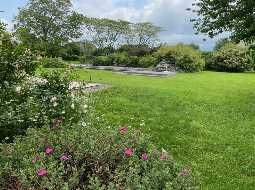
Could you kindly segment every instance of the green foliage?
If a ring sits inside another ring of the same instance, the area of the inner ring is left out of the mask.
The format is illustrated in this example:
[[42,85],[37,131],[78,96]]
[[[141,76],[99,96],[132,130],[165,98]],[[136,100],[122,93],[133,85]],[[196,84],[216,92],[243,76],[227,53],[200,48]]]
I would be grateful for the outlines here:
[[94,57],[92,56],[87,55],[79,57],[79,62],[82,64],[93,64]]
[[93,65],[98,66],[109,66],[113,65],[113,61],[111,56],[98,56],[94,58]]
[[[0,140],[2,140],[6,137],[12,140],[15,135],[22,135],[25,133],[26,129],[31,127],[38,128],[45,126],[52,126],[56,118],[61,118],[68,123],[74,123],[81,117],[82,109],[81,107],[83,99],[81,98],[81,94],[78,90],[73,92],[69,90],[70,84],[70,79],[67,75],[63,75],[57,71],[52,73],[42,74],[43,78],[30,78],[30,81],[25,81],[22,83],[10,86],[0,93],[1,104],[0,105],[1,112],[0,117]],[[76,108],[74,110],[70,107]]]
[[24,44],[32,48],[39,48],[36,50],[43,52],[49,56],[56,56],[57,53],[61,45],[66,43],[70,40],[81,36],[81,27],[83,16],[73,11],[72,10],[72,5],[70,0],[29,0],[27,4],[24,8],[20,9],[17,17],[16,18],[17,25],[16,26],[16,33],[20,40],[24,42]]
[[36,68],[37,64],[31,60],[33,60],[33,56],[30,50],[18,45],[13,42],[11,34],[7,33],[5,30],[5,26],[0,23],[0,77],[0,88],[4,88],[9,86],[10,85],[21,82],[22,80],[28,76],[33,74]]
[[[63,125],[56,130],[45,127],[38,130],[34,129],[29,129],[26,137],[16,139],[14,144],[4,144],[0,146],[0,168],[0,189],[14,188],[29,189],[37,189],[41,190],[48,189],[110,189],[164,189],[185,190],[196,189],[196,187],[190,169],[182,169],[163,149],[160,153],[150,142],[150,139],[138,130],[124,126],[118,130],[110,129],[103,127],[92,126],[87,123],[81,122],[80,124],[72,125]],[[39,171],[44,168],[44,173]]]
[[129,65],[129,56],[125,53],[115,53],[111,55],[112,61],[113,61],[113,65],[121,66],[125,66]]
[[198,18],[191,20],[195,22],[194,26],[199,32],[207,34],[211,37],[213,37],[225,31],[228,31],[232,33],[231,37],[238,41],[242,41],[251,42],[255,40],[254,33],[254,13],[255,1],[247,0],[226,0],[222,1],[216,0],[200,0],[193,4],[195,9],[193,11],[197,14]]
[[178,69],[185,72],[193,72],[202,71],[204,67],[204,60],[202,59],[202,55],[199,51],[188,45],[178,44],[179,45],[171,46],[163,46],[154,54],[157,59],[160,60],[164,60],[171,64],[175,64]]
[[121,52],[125,52],[126,53],[130,56],[144,56],[152,53],[153,51],[153,49],[147,46],[131,45],[126,45],[128,44],[124,45],[117,49],[117,51]]
[[157,62],[157,59],[151,55],[146,55],[148,56],[141,57],[139,60],[139,67],[145,68],[155,66]]
[[148,46],[153,47],[157,43],[157,39],[158,33],[162,31],[161,27],[156,26],[152,23],[147,22],[143,23],[131,23],[126,21],[120,20],[113,20],[102,18],[104,19],[92,18],[84,17],[83,21],[92,39],[93,44],[99,48],[112,47],[112,48],[120,45],[124,43],[125,44],[143,46]]
[[103,47],[105,48],[101,48],[95,49],[92,53],[93,56],[104,56],[109,55],[115,52],[115,49],[111,47]]
[[226,44],[226,45],[222,47],[219,51],[214,53],[207,64],[207,68],[211,69],[212,70],[230,72],[238,72],[251,71],[254,67],[254,63],[252,60],[251,53],[247,48],[236,46],[238,45],[230,44]]
[[78,61],[79,59],[80,54],[81,56],[81,49],[79,43],[69,43],[63,46],[63,47],[59,49],[58,56],[63,58],[63,60],[70,61]]
[[63,60],[61,60],[58,58],[51,58],[43,57],[45,58],[41,58],[39,61],[41,66],[45,68],[66,68],[68,67],[68,63],[67,65]]

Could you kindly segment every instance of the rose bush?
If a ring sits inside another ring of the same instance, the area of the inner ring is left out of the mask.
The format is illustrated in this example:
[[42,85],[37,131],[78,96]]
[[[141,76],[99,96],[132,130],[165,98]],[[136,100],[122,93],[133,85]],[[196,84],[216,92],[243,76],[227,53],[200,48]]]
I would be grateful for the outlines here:
[[144,134],[139,130],[124,126],[120,130],[91,126],[83,120],[79,123],[71,126],[67,125],[63,125],[57,129],[46,127],[39,129],[30,128],[27,132],[27,136],[20,138],[16,138],[13,144],[2,144],[0,147],[0,189],[36,189],[40,190],[53,189],[158,189],[176,189],[180,190],[191,189],[197,189],[190,169],[180,167],[165,150],[159,151],[150,143],[150,138]]

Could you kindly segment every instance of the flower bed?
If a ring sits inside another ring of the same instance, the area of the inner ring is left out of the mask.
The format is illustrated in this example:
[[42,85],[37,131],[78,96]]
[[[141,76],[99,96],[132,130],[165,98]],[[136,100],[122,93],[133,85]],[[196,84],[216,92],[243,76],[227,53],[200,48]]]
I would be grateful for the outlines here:
[[17,138],[13,144],[1,144],[0,161],[1,170],[0,175],[0,188],[3,189],[195,189],[194,181],[190,169],[180,167],[165,150],[159,151],[150,143],[149,137],[145,135],[139,130],[132,129],[126,125],[122,127],[118,130],[105,128],[96,128],[82,122],[74,126],[64,126],[60,124],[57,128],[53,128],[29,129],[26,137],[21,138]]

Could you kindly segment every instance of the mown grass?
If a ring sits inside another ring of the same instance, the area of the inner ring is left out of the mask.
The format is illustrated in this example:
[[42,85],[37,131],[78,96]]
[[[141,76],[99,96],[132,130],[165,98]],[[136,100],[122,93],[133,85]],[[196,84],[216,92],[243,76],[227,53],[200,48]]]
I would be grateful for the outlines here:
[[198,177],[201,183],[201,189],[220,190],[255,190],[255,76],[253,73],[238,74],[207,72],[190,74],[179,74],[173,77],[165,78],[156,78],[137,76],[124,75],[105,71],[77,70],[76,72],[79,79],[102,83],[110,84],[114,87],[98,94],[99,100],[96,104],[97,111],[102,116],[104,125],[109,126],[120,125],[124,123],[128,123],[132,126],[137,126],[144,122],[146,126],[142,126],[144,132],[151,134],[153,141],[161,147],[168,150],[173,157],[182,164],[188,167],[191,167]]

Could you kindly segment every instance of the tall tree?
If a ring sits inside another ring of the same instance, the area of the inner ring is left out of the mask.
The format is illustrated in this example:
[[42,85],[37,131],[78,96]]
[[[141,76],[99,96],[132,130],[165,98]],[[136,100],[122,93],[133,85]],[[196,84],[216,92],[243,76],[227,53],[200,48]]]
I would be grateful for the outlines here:
[[137,45],[142,46],[154,46],[157,41],[158,41],[157,36],[158,38],[158,33],[162,31],[162,28],[154,25],[152,23],[148,22],[143,22],[145,23],[137,23],[133,25],[133,28],[136,40]]
[[[194,8],[193,11],[197,14],[198,18],[192,20],[196,24],[194,25],[198,32],[208,34],[211,38],[225,31],[228,31],[232,33],[231,36],[234,40],[238,41],[253,42],[255,39],[255,0],[196,0],[196,3],[193,4]],[[191,10],[190,8],[186,10]]]
[[25,7],[19,10],[17,17],[15,19],[17,24],[16,27],[16,32],[19,33],[20,39],[29,45],[29,40],[31,39],[34,41],[31,43],[36,43],[40,44],[40,50],[44,52],[49,55],[55,56],[59,47],[67,42],[72,39],[81,37],[81,28],[83,16],[73,11],[72,10],[72,5],[70,0],[30,0]]
[[116,20],[107,19],[89,18],[85,17],[84,19],[84,23],[91,37],[94,44],[99,48],[109,47],[112,48],[118,46],[121,42],[121,40],[124,34],[124,32],[128,30],[129,26],[130,23],[125,21],[120,20],[114,21]]

